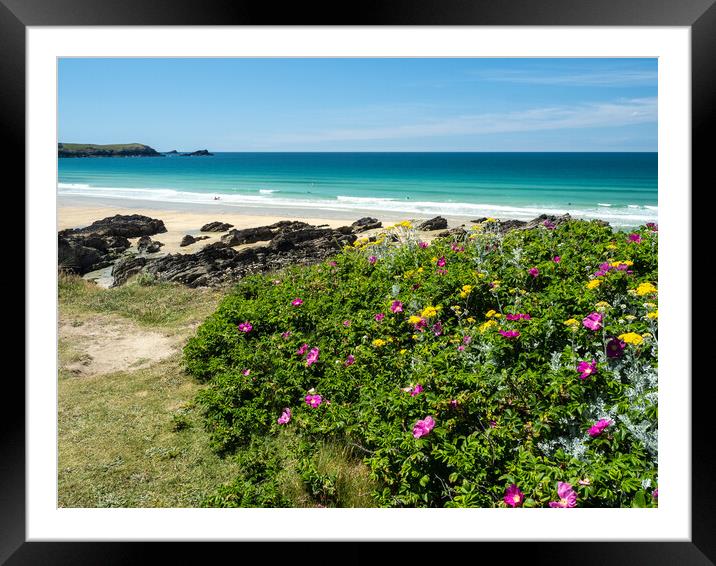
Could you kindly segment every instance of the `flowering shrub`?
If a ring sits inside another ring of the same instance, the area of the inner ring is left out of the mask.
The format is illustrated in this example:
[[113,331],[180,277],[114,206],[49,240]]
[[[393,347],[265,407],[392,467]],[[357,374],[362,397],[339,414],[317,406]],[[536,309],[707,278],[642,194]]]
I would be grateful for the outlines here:
[[[486,221],[462,237],[438,238],[425,247],[407,225],[392,228],[399,236],[357,243],[323,264],[244,278],[184,348],[187,371],[208,385],[198,396],[216,451],[243,454],[258,440],[285,433],[295,436],[299,476],[312,477],[305,459],[317,444],[328,441],[349,447],[368,466],[378,486],[372,497],[379,506],[578,507],[653,507],[658,504],[657,433],[657,348],[658,344],[657,231],[644,226],[629,236],[594,222],[574,221],[499,234],[497,223]],[[237,479],[242,501],[261,490]],[[325,481],[321,504],[331,500]],[[598,270],[600,285],[588,287]],[[250,378],[241,374],[249,366]]]

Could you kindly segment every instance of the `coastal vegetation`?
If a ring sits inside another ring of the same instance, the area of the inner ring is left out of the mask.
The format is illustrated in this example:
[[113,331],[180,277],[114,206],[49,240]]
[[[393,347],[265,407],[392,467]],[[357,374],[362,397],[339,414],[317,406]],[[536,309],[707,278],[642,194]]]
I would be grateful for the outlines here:
[[537,228],[503,231],[498,222],[488,218],[468,232],[422,242],[408,221],[389,228],[375,239],[362,238],[319,265],[287,268],[279,273],[247,276],[225,298],[184,347],[185,370],[204,385],[196,397],[215,452],[240,464],[236,478],[218,488],[202,502],[208,506],[336,506],[359,505],[449,507],[648,507],[658,505],[657,430],[658,307],[657,296],[657,227],[649,224],[631,232],[616,232],[602,222],[544,220]]

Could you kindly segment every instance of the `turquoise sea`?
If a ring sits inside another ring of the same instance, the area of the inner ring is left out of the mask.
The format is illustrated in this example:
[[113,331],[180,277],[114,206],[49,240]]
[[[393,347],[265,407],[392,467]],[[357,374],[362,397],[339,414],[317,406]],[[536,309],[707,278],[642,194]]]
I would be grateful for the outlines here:
[[218,200],[223,204],[246,208],[305,209],[316,215],[320,210],[346,210],[359,212],[434,215],[530,219],[541,213],[561,214],[567,212],[578,218],[601,218],[618,227],[627,227],[657,221],[657,153],[218,153],[209,157],[170,156],[149,158],[59,158],[57,194],[174,203],[210,203]]

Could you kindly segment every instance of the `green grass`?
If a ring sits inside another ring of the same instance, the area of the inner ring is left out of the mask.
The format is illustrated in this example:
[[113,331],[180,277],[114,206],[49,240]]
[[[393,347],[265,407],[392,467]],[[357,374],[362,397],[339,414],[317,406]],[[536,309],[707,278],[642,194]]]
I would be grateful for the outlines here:
[[233,478],[239,471],[239,465],[231,460],[223,460],[211,452],[199,417],[191,402],[200,386],[182,372],[179,357],[175,356],[148,369],[88,377],[77,377],[61,369],[59,377],[58,434],[58,507],[197,507],[217,485]]
[[119,288],[104,289],[75,275],[61,274],[58,283],[60,315],[112,314],[131,320],[145,327],[159,327],[163,329],[179,329],[194,322],[202,320],[212,312],[223,295],[219,290],[196,290],[172,283],[157,283],[149,285],[142,285],[135,280]]

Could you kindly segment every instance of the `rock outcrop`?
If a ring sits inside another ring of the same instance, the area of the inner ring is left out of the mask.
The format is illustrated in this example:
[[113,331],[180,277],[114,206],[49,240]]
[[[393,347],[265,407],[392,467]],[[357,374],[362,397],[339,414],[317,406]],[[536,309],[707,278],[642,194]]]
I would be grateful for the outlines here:
[[224,232],[234,227],[233,225],[228,223],[223,223],[218,221],[214,221],[207,224],[201,227],[200,232]]
[[59,234],[94,234],[129,238],[141,236],[149,236],[166,232],[167,230],[162,220],[156,219],[141,215],[133,214],[135,215],[117,215],[99,220],[84,228],[63,230]]
[[206,236],[199,236],[195,237],[190,235],[185,235],[182,239],[180,243],[180,247],[185,247],[189,245],[193,244],[198,241],[207,239],[210,237]]
[[270,231],[273,235],[268,245],[242,249],[238,251],[225,242],[213,242],[194,254],[171,254],[158,258],[128,258],[116,263],[112,272],[115,279],[114,286],[122,285],[132,275],[143,272],[153,274],[158,280],[178,282],[191,287],[228,285],[249,274],[275,271],[291,265],[317,263],[341,250],[346,245],[351,244],[357,239],[354,234],[328,228],[318,228],[302,222],[291,222],[287,221],[255,229],[263,233]]
[[205,149],[201,150],[198,150],[193,152],[180,154],[183,156],[213,156],[214,154]]
[[164,244],[161,242],[152,240],[149,236],[141,236],[137,243],[137,248],[140,253],[157,253]]
[[446,229],[448,225],[447,220],[441,216],[437,216],[437,217],[427,220],[421,223],[418,227],[419,230],[427,231],[440,230]]
[[382,227],[382,223],[375,218],[371,217],[363,217],[356,221],[351,226],[354,232],[359,233],[365,231]]

